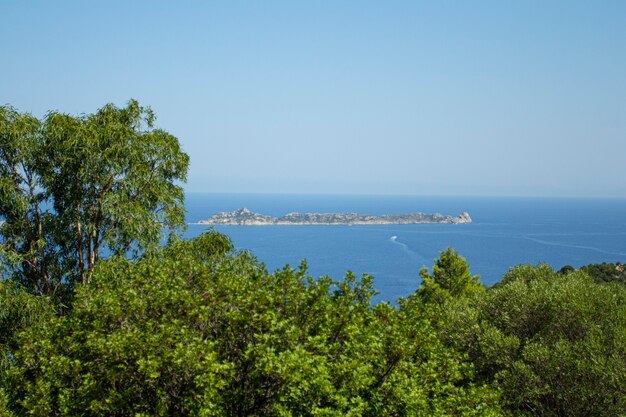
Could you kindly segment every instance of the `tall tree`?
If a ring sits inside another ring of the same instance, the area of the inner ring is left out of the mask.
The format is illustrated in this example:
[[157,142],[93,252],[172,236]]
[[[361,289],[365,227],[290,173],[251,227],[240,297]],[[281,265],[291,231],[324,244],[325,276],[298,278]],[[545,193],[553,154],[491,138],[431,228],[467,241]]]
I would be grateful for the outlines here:
[[441,252],[439,258],[435,260],[432,276],[426,267],[421,268],[420,275],[424,281],[418,292],[419,296],[427,301],[435,301],[440,303],[451,297],[458,297],[468,295],[484,289],[478,280],[480,275],[471,275],[467,261],[452,248],[450,247],[446,250]]
[[184,225],[183,191],[178,183],[186,179],[189,159],[174,136],[154,127],[155,116],[150,108],[142,107],[132,99],[125,107],[119,108],[111,104],[106,105],[93,114],[74,116],[50,111],[41,122],[29,114],[21,114],[9,106],[0,107],[0,211],[2,247],[1,254],[7,267],[4,272],[37,293],[52,296],[72,287],[76,282],[89,283],[95,266],[103,252],[137,254],[158,244],[165,231],[174,231]]

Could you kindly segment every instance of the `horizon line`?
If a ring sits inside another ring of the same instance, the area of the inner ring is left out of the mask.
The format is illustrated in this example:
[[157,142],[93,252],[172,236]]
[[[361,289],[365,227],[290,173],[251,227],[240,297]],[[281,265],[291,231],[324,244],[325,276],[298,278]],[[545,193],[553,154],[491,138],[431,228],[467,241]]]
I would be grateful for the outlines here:
[[443,198],[518,198],[545,199],[605,199],[626,200],[626,195],[622,196],[616,195],[567,195],[523,194],[432,194],[426,193],[422,194],[412,193],[364,193],[342,192],[277,192],[255,191],[208,191],[184,190],[185,194],[243,195],[290,196],[324,196],[347,197],[423,197],[428,198],[432,197]]

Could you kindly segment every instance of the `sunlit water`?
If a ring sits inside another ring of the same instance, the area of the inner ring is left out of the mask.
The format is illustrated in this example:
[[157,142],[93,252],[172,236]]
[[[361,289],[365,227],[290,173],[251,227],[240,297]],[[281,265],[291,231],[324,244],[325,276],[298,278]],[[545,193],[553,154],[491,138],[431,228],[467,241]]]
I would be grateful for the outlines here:
[[[380,293],[376,300],[393,300],[411,294],[421,282],[417,271],[423,266],[431,267],[440,250],[452,246],[468,260],[472,273],[479,274],[485,284],[494,284],[512,266],[517,264],[546,262],[558,269],[567,264],[576,267],[590,263],[626,261],[626,199],[477,198],[473,197],[345,196],[198,194],[187,194],[188,222],[194,222],[207,218],[219,211],[230,211],[244,207],[256,212],[277,216],[292,212],[357,212],[369,214],[395,214],[419,211],[457,215],[467,210],[473,218],[473,224],[449,225],[294,226],[224,226],[215,228],[231,237],[237,248],[249,250],[272,271],[287,264],[297,267],[302,259],[306,259],[312,276],[329,275],[339,280],[349,269],[358,274],[367,273],[375,276],[375,287]],[[196,236],[206,230],[207,226],[189,225],[186,237]]]

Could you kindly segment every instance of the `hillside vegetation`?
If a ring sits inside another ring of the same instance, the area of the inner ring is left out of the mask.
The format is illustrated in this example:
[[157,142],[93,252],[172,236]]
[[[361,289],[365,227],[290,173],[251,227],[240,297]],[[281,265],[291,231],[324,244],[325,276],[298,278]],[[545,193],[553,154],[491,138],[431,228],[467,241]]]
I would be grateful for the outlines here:
[[[235,250],[228,236],[212,231],[188,241],[180,240],[178,228],[182,223],[182,191],[177,183],[186,177],[188,159],[173,136],[152,127],[153,113],[131,101],[125,109],[107,105],[95,114],[78,117],[50,113],[43,122],[6,106],[0,108],[0,327],[0,416],[527,416],[626,416],[626,286],[620,277],[621,265],[562,269],[557,273],[546,265],[513,267],[495,287],[484,287],[462,257],[450,247],[442,252],[431,270],[416,271],[415,292],[407,298],[373,305],[372,276],[347,274],[342,280],[309,277],[306,263],[270,272],[249,252]],[[166,236],[168,244],[157,244]]]

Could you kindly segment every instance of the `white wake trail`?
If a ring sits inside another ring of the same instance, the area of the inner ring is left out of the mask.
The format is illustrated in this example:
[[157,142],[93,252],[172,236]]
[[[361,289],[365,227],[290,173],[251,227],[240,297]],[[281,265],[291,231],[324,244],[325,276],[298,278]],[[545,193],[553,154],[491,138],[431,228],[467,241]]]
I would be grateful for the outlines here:
[[409,257],[418,261],[424,261],[424,258],[416,252],[411,249],[408,245],[397,240],[399,238],[395,235],[390,237],[389,241],[396,245],[400,246],[400,247],[404,253],[405,252]]
[[587,250],[605,254],[617,256],[626,256],[626,253],[620,252],[616,252],[608,251],[595,247],[591,246],[570,244],[556,242],[540,239],[534,238],[528,235],[524,235],[522,238],[533,242],[545,245],[551,246],[555,246],[571,248]]

